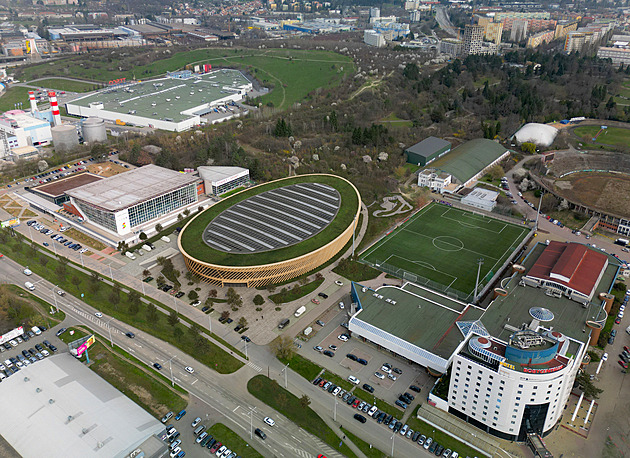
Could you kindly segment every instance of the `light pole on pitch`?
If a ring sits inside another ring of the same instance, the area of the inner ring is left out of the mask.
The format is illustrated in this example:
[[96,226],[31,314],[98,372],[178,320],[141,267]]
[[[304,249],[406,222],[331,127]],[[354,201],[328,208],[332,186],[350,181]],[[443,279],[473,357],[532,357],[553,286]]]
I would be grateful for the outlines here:
[[108,328],[109,332],[110,342],[112,347],[114,346],[113,344],[113,340],[112,336],[110,322],[114,319],[113,317],[109,319],[106,324]]

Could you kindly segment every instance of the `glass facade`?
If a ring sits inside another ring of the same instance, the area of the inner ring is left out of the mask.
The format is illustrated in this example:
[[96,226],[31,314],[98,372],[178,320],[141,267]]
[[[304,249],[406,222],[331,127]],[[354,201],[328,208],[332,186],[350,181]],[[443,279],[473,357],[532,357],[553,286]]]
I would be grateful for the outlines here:
[[227,192],[231,190],[242,186],[246,186],[250,183],[250,179],[249,174],[242,176],[221,185],[217,186],[212,185],[212,193],[217,196]]
[[168,213],[176,209],[195,202],[198,200],[195,182],[186,186],[138,204],[128,209],[130,223],[130,227],[135,227],[145,222]]
[[116,223],[114,213],[104,210],[98,208],[86,202],[78,200],[75,200],[74,203],[79,207],[80,211],[86,215],[89,220],[114,232],[117,232]]

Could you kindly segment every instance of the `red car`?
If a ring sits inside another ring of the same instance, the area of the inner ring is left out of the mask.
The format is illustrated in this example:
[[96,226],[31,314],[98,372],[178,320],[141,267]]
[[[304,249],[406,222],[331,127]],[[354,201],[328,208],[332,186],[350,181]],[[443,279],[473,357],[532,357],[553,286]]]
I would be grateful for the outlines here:
[[210,449],[210,453],[214,454],[222,445],[220,442],[216,442]]
[[360,403],[361,402],[360,399],[356,399],[352,404],[353,409],[354,408],[358,408],[357,407]]
[[620,324],[621,320],[620,316],[619,318],[618,316],[615,320],[615,324]]
[[319,387],[323,387],[327,382],[327,380],[323,380],[319,383]]
[[325,455],[321,454],[319,454],[317,458],[327,458]]
[[630,348],[626,346],[623,347],[626,352],[630,353]]
[[621,366],[625,369],[628,369],[628,367],[627,363],[624,362],[620,360],[618,362],[620,366]]

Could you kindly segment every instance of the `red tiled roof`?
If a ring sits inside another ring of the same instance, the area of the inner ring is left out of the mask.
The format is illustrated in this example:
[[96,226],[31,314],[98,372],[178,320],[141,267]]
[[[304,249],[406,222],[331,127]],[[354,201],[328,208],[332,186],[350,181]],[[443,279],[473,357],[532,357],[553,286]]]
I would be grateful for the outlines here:
[[607,265],[607,256],[578,243],[566,243],[551,241],[527,274],[528,276],[541,279],[554,281],[584,294],[590,296],[602,271]]

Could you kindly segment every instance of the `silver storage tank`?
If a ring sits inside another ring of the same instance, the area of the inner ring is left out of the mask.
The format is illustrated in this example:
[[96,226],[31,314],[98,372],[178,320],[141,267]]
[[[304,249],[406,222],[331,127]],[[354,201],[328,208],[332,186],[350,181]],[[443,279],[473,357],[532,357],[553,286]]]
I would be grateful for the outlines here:
[[79,143],[77,131],[75,126],[71,124],[62,124],[51,128],[53,142],[55,150],[62,152],[66,152],[75,150],[78,147]]
[[107,142],[107,136],[105,124],[103,119],[95,117],[89,117],[83,121],[82,125],[83,141],[90,144],[100,142]]

